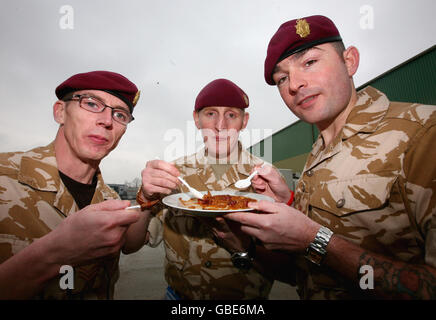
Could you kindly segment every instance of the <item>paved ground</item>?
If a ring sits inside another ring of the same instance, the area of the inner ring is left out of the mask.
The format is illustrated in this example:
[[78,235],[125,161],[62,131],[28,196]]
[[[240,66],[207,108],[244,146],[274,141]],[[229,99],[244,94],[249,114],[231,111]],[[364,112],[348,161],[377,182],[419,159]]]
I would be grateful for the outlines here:
[[[121,254],[120,265],[120,278],[116,286],[115,295],[115,299],[144,300],[157,300],[162,299],[167,285],[164,278],[163,262],[164,260],[164,251],[163,246],[152,248],[145,246],[140,250],[134,254],[126,255]],[[299,298],[294,288],[286,284],[276,281],[273,286],[270,296],[271,300],[294,300]]]

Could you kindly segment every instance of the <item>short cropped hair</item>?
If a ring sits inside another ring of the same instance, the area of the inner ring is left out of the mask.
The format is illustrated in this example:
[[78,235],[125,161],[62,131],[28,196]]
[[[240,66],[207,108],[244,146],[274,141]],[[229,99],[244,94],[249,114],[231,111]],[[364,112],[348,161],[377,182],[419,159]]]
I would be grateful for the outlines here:
[[336,42],[331,42],[331,43],[333,47],[337,53],[341,58],[343,61],[343,52],[345,51],[345,47],[343,41],[334,41]]

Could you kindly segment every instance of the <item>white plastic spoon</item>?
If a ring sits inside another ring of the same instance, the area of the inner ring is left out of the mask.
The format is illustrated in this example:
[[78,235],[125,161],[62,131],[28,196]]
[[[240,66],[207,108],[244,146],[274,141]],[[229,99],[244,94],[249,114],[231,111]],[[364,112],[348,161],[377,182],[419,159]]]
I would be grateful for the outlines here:
[[203,194],[197,190],[193,188],[183,179],[179,176],[178,178],[189,190],[196,198],[203,199]]
[[[258,172],[257,168],[253,173],[249,175],[250,176],[244,179],[239,180],[235,183],[235,187],[239,189],[244,189],[248,188],[251,184],[251,180]],[[260,168],[262,168],[263,167],[265,163],[264,162]]]
[[137,209],[141,208],[141,206],[139,205],[133,205],[135,206],[130,206],[124,209],[126,210]]

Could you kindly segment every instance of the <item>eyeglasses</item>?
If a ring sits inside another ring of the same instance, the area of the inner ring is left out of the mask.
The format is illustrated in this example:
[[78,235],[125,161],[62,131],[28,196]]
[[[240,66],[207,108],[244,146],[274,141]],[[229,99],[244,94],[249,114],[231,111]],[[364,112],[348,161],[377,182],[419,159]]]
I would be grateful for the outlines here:
[[95,113],[99,113],[103,112],[106,108],[110,108],[112,112],[112,116],[113,120],[125,126],[129,123],[135,119],[127,110],[120,108],[115,108],[107,105],[98,99],[94,97],[86,95],[73,95],[73,97],[69,99],[65,100],[66,101],[74,100],[75,101],[79,100],[79,106],[84,109],[91,112]]

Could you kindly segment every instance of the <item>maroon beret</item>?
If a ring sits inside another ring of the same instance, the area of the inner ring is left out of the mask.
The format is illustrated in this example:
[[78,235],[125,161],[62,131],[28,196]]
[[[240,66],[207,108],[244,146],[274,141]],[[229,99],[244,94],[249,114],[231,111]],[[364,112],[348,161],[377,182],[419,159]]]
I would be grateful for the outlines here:
[[234,107],[243,109],[249,107],[249,101],[248,97],[242,89],[235,84],[229,80],[225,79],[218,79],[213,81],[208,84],[201,90],[196,99],[195,104],[195,112],[205,107],[210,106],[215,106]]
[[332,21],[326,16],[316,15],[289,21],[282,24],[270,40],[267,51],[267,55],[265,61],[264,76],[267,83],[271,85],[275,85],[272,77],[275,66],[284,59],[295,53],[320,44],[342,40],[338,30]]
[[68,93],[81,90],[101,90],[109,93],[119,98],[127,104],[131,113],[139,98],[140,92],[134,83],[133,83],[125,77],[117,73],[106,71],[91,71],[93,72],[81,73],[72,76],[59,85],[56,89],[55,92],[58,99],[62,99]]

